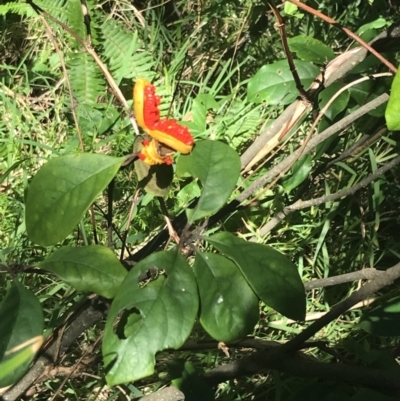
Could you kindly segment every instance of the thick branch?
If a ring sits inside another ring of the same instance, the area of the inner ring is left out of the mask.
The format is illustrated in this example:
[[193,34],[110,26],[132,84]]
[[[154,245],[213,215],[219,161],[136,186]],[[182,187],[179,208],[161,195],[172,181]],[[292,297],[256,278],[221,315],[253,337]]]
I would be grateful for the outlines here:
[[203,376],[207,383],[214,386],[222,382],[243,376],[249,376],[270,369],[274,369],[298,377],[306,377],[323,379],[331,381],[347,382],[353,386],[359,386],[372,387],[390,395],[400,395],[400,383],[399,376],[390,372],[368,367],[342,364],[334,364],[318,362],[298,354],[287,354],[283,355],[279,353],[279,349],[272,348],[266,351],[258,351],[251,355],[244,357],[226,365],[222,365],[204,374]]
[[355,281],[360,280],[371,280],[385,273],[384,271],[377,270],[374,268],[367,268],[357,271],[353,272],[321,279],[318,279],[307,282],[304,283],[305,290],[308,291],[317,288],[321,288]]

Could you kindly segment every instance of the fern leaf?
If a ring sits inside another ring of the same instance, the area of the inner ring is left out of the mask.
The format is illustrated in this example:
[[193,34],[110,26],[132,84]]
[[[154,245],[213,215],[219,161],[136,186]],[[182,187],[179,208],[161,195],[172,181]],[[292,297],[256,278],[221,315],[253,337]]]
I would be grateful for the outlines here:
[[71,85],[74,96],[79,103],[83,103],[87,106],[92,106],[96,107],[98,98],[106,93],[105,82],[99,71],[97,66],[91,56],[86,53],[78,53],[73,55],[73,57],[67,63],[69,72]]
[[218,122],[219,131],[216,135],[217,137],[224,136],[229,142],[233,146],[237,147],[251,138],[257,131],[261,119],[260,112],[260,107],[254,108],[254,105],[249,105],[245,106],[239,100],[238,102],[234,102],[230,109],[222,119],[217,118],[215,122]]
[[138,39],[137,34],[128,31],[120,24],[113,20],[106,20],[101,27],[102,32],[104,39],[103,45],[104,51],[104,55],[108,60],[109,65],[115,79],[119,84],[122,78],[129,78],[149,75],[145,74],[152,69],[154,65],[153,56],[139,52],[142,45]]
[[38,0],[34,2],[44,10],[62,22],[67,23],[68,0]]
[[0,5],[0,15],[4,16],[8,13],[12,13],[17,14],[21,16],[25,16],[30,17],[37,15],[33,9],[29,4],[25,3],[17,3],[11,2],[4,5]]
[[[80,0],[69,0],[68,3],[67,13],[68,17],[68,25],[82,40],[86,40],[86,28],[84,24],[84,18],[83,14]],[[78,44],[74,39],[75,47],[80,47],[79,42]]]

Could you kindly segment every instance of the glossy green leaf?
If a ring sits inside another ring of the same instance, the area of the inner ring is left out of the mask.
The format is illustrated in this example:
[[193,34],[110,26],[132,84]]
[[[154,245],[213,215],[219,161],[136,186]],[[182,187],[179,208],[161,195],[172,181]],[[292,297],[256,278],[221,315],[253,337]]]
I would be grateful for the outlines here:
[[307,179],[312,169],[312,158],[309,154],[302,157],[294,163],[291,170],[294,172],[290,176],[282,181],[282,185],[286,192],[290,192],[292,190],[296,188],[303,182]]
[[360,320],[359,325],[362,329],[369,333],[380,336],[400,336],[400,295],[384,302],[377,307],[363,314]]
[[323,64],[332,60],[335,56],[335,54],[331,47],[316,39],[305,35],[300,35],[288,39],[289,47],[291,51],[296,53],[297,57],[302,60],[319,64]]
[[[155,196],[163,197],[168,194],[173,177],[173,166],[164,164],[151,166],[145,163],[142,160],[138,159],[134,162],[135,170],[137,175],[139,187],[144,188],[145,191]],[[143,138],[137,137],[134,142],[134,152],[140,152],[143,146],[142,144]]]
[[15,372],[22,368],[24,365],[29,367],[30,363],[42,345],[44,340],[44,336],[38,336],[28,341],[27,346],[21,345],[16,347],[14,352],[10,351],[7,355],[9,358],[4,362],[0,363],[0,383],[11,383],[15,382],[19,377],[15,378]]
[[[349,101],[350,95],[348,91],[346,90],[339,95],[328,108],[324,115],[332,121],[335,117],[347,107]],[[341,83],[334,83],[329,86],[320,93],[319,98],[320,102],[319,103],[320,110],[331,100],[332,96],[336,94],[343,86]]]
[[267,245],[252,243],[236,237],[228,232],[222,232],[206,239],[214,247],[232,259],[239,267],[247,281],[261,300],[266,304],[282,314],[292,319],[303,320],[305,316],[306,300],[304,286],[296,268],[291,261],[282,254]]
[[191,222],[210,215],[218,211],[226,202],[230,196],[236,185],[240,174],[240,159],[237,153],[227,145],[221,142],[208,140],[196,143],[192,153],[188,155],[181,155],[178,161],[176,172],[178,176],[183,176],[186,172],[199,179],[203,187],[201,196],[194,210],[188,210],[189,221]]
[[[109,312],[105,329],[103,343],[103,357],[107,372],[107,382],[112,385],[137,380],[152,374],[154,370],[155,356],[157,352],[167,348],[177,349],[181,346],[190,334],[198,312],[198,295],[196,281],[192,270],[184,258],[175,251],[154,253],[140,262],[129,272],[114,299]],[[139,284],[138,279],[150,269],[156,270],[159,274],[147,283]]]
[[192,364],[188,361],[180,359],[168,363],[169,376],[171,377],[171,381],[173,385],[184,393],[185,397],[185,401],[214,401],[215,399],[213,390],[197,372]]
[[25,374],[35,354],[32,350],[23,352],[16,361],[11,360],[17,356],[12,351],[35,338],[42,336],[44,325],[44,319],[41,305],[35,295],[21,284],[15,281],[3,300],[0,306],[0,362],[1,366],[9,367],[14,364],[15,369],[11,373],[0,379],[0,388],[13,384]]
[[201,306],[200,322],[206,331],[214,338],[219,341],[227,342],[235,340],[248,334],[252,331],[259,318],[258,299],[250,287],[235,263],[219,254],[197,252],[194,268],[199,290]]
[[[263,66],[249,81],[247,92],[247,97],[249,101],[259,103],[265,101],[270,105],[284,105],[292,103],[299,94],[294,81],[292,73],[290,71],[289,66],[286,60],[282,60],[271,64]],[[295,65],[302,84],[306,90],[320,72],[318,67],[310,63],[296,59]]]
[[84,247],[63,247],[57,250],[40,264],[40,268],[53,272],[58,275],[61,279],[80,291],[94,292],[107,298],[113,298],[116,294],[127,273],[127,272],[111,249],[100,245],[91,245]]
[[52,159],[41,168],[33,179],[28,189],[26,205],[26,226],[30,240],[40,245],[46,246],[54,244],[64,239],[76,226],[85,212],[99,194],[109,183],[118,171],[125,158],[118,158],[97,154],[72,154]]
[[393,80],[391,88],[391,92],[386,109],[385,113],[385,117],[387,125],[389,130],[393,130],[396,131],[400,130],[400,72],[399,70]]
[[201,93],[194,99],[192,107],[192,111],[193,121],[196,127],[196,130],[203,133],[206,129],[207,115],[210,109],[214,110],[218,108],[218,104],[215,100],[214,97],[210,94]]

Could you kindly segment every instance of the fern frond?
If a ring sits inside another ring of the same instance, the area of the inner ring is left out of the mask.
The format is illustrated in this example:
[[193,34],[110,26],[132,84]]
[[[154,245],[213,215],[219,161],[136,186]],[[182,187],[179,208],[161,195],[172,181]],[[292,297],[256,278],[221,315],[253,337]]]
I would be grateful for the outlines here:
[[232,146],[237,147],[251,138],[256,133],[260,123],[261,118],[260,111],[260,107],[254,108],[254,105],[248,104],[245,106],[243,101],[238,100],[233,103],[222,119],[216,118],[216,122],[219,123],[216,136],[217,138],[224,136]]
[[[83,14],[80,0],[69,0],[67,9],[68,21],[69,26],[82,40],[86,40],[86,28],[84,24],[84,18]],[[74,38],[75,47],[80,47],[79,42],[78,44]]]
[[35,3],[44,10],[59,20],[65,23],[67,23],[68,0],[37,0]]
[[30,17],[37,15],[36,14],[32,7],[29,4],[25,3],[20,3],[10,2],[4,5],[0,5],[0,15],[2,16],[7,14],[8,13],[12,13],[17,14],[21,16],[25,16]]
[[73,95],[79,103],[83,103],[87,106],[97,106],[97,98],[106,94],[106,87],[105,82],[97,66],[91,56],[86,53],[76,53],[67,63]]
[[149,75],[149,71],[154,67],[154,60],[151,55],[141,52],[142,43],[138,38],[136,33],[129,32],[120,24],[113,20],[106,20],[101,27],[104,40],[103,45],[104,53],[104,57],[107,58],[110,69],[113,73],[114,78],[119,84],[122,78],[130,78],[143,76],[145,77]]

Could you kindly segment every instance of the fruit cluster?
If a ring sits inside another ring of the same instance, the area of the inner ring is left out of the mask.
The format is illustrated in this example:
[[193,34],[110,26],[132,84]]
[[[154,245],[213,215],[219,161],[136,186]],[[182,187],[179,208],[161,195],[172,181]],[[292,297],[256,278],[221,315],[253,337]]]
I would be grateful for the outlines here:
[[161,119],[159,108],[161,97],[156,95],[156,90],[155,86],[145,79],[139,78],[135,84],[133,93],[134,99],[134,110],[137,123],[152,139],[151,141],[145,140],[142,142],[143,146],[139,158],[149,165],[160,164],[164,163],[168,164],[172,164],[172,154],[177,151],[184,154],[190,153],[194,144],[194,140],[187,127],[180,125],[173,119]]

